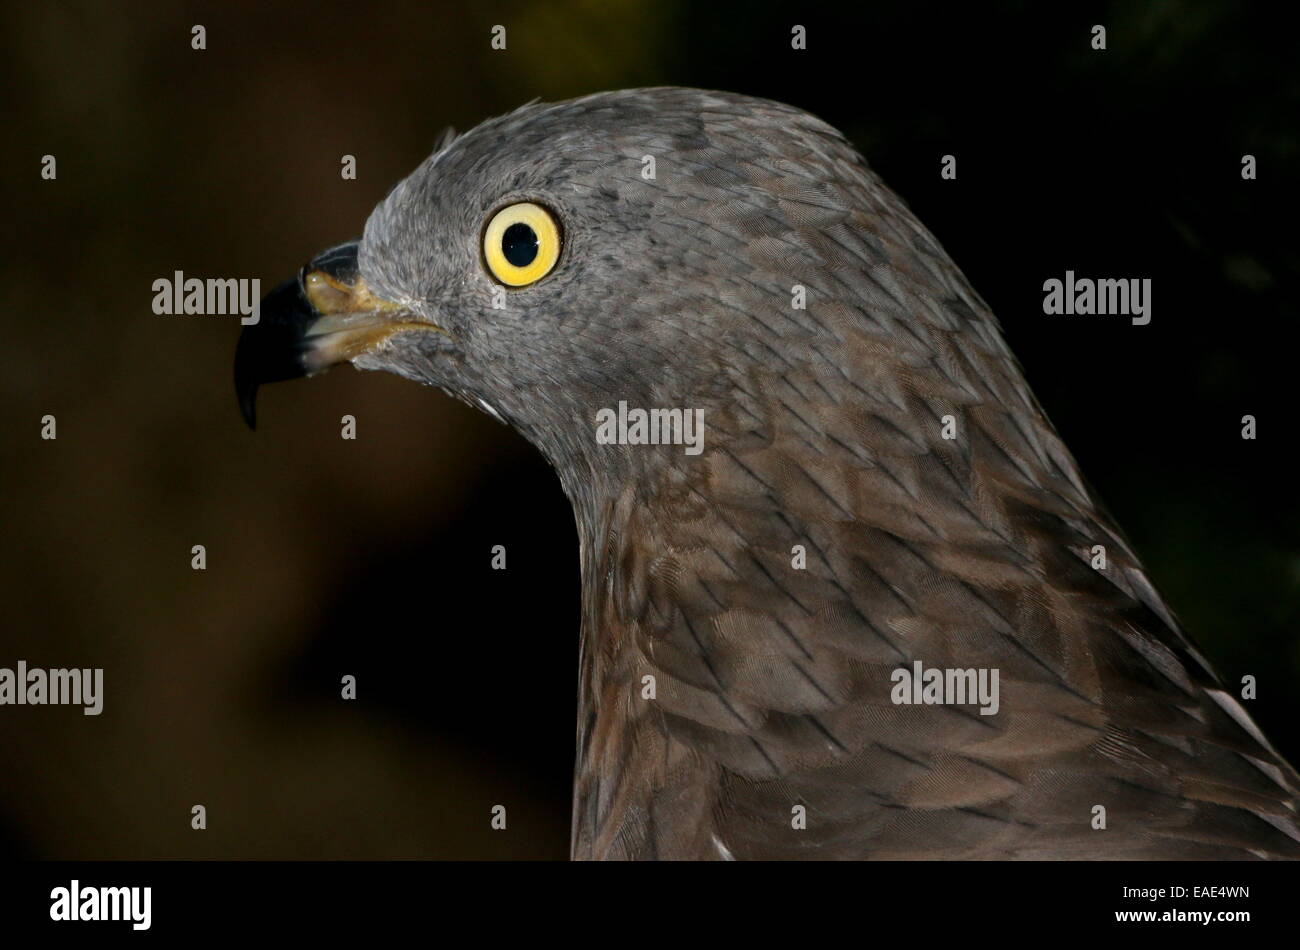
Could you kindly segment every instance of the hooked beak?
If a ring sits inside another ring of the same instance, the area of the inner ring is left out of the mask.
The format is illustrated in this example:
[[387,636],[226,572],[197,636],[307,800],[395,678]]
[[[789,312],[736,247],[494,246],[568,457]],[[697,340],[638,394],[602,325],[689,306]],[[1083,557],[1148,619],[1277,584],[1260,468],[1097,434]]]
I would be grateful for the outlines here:
[[376,296],[360,275],[357,262],[358,240],[325,251],[300,270],[299,275],[277,286],[262,299],[259,322],[244,327],[237,344],[234,367],[236,392],[243,417],[250,428],[255,428],[255,403],[259,385],[312,374],[375,349],[395,333],[410,329],[439,330],[403,306]]

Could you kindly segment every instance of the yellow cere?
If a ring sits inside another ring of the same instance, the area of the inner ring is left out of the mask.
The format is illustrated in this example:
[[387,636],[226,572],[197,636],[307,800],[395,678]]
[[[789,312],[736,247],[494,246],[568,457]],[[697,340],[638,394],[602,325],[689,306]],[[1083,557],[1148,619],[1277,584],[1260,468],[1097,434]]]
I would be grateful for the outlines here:
[[551,271],[559,257],[561,241],[559,227],[550,212],[535,203],[521,202],[502,209],[490,219],[484,235],[484,255],[486,264],[493,277],[508,286],[521,287],[534,283]]

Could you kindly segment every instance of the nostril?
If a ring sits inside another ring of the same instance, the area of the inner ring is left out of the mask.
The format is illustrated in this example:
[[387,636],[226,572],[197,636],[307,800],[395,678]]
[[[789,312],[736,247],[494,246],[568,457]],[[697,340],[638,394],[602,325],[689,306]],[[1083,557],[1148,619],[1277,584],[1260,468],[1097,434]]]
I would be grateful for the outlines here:
[[304,276],[304,293],[314,309],[321,314],[333,314],[350,308],[350,304],[354,294],[353,288],[343,285],[322,271],[311,271]]

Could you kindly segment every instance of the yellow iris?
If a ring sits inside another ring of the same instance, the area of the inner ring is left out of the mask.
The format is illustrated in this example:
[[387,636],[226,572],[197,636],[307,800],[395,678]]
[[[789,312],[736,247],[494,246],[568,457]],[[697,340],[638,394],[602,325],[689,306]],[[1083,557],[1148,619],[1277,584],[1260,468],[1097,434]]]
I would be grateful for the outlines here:
[[489,270],[496,279],[509,286],[519,287],[534,283],[546,275],[554,267],[560,252],[560,231],[555,219],[544,207],[528,202],[522,202],[507,207],[496,213],[489,222],[484,235],[484,257]]

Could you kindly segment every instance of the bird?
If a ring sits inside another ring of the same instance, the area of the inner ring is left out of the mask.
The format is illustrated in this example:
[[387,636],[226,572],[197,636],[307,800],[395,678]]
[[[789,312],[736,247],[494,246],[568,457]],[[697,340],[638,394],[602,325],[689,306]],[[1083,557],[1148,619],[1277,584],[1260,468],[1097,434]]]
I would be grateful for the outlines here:
[[1180,626],[1117,525],[1097,501],[1027,383],[993,313],[936,240],[836,128],[794,106],[734,93],[663,86],[604,92],[556,103],[535,102],[445,139],[369,215],[360,238],[327,250],[270,293],[235,347],[236,396],[250,428],[259,384],[303,376],[346,362],[435,386],[517,430],[553,465],[575,514],[582,582],[571,858],[582,860],[1223,860],[1300,858],[1299,779]]

